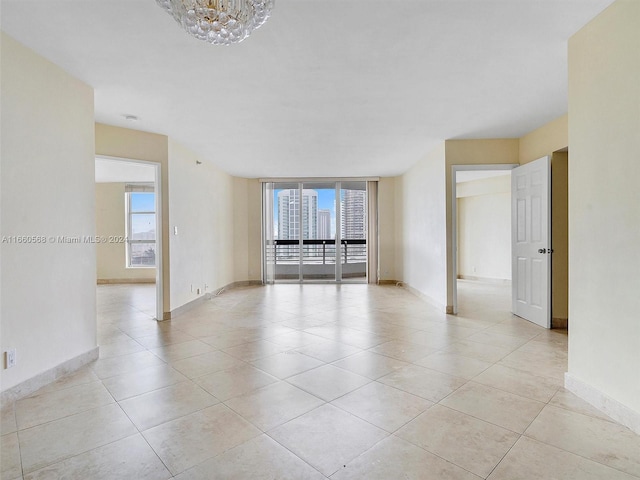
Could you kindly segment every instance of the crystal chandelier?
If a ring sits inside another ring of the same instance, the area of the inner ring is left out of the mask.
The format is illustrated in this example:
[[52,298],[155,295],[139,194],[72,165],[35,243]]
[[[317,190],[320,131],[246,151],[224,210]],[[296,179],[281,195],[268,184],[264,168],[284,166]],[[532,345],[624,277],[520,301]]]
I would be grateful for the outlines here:
[[252,31],[264,24],[269,17],[276,0],[155,0],[159,5],[174,17],[174,18],[190,35],[215,45],[228,45],[240,42],[250,35]]

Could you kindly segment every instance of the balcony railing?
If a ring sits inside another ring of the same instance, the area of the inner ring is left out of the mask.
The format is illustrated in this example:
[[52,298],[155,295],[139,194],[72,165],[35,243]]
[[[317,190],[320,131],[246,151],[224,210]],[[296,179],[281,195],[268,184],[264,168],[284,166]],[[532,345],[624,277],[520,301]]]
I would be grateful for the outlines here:
[[[336,263],[336,244],[335,239],[304,239],[302,246],[302,260],[304,265],[324,265]],[[290,240],[275,240],[268,242],[267,249],[267,262],[277,265],[297,265],[300,261],[300,245],[299,240]],[[366,264],[366,239],[344,239],[340,241],[342,247],[340,257],[342,265],[351,264]]]
[[[274,276],[275,280],[294,280],[299,279],[301,274],[305,279],[328,280],[335,279],[336,271],[336,243],[334,239],[304,239],[302,245],[302,253],[299,240],[275,240],[268,242],[266,253],[267,263],[275,267]],[[366,239],[343,239],[341,243],[339,258],[341,265],[341,278],[366,278],[366,268],[367,264]],[[303,268],[300,272],[300,253],[302,257]]]

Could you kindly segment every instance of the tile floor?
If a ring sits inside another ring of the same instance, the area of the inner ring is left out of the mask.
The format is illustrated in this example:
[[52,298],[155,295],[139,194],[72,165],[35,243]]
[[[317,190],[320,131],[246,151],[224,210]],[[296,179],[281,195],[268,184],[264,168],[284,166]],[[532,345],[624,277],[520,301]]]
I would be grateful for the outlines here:
[[2,409],[2,479],[136,479],[368,479],[483,479],[640,479],[640,438],[561,388],[567,359],[567,331],[547,331],[509,314],[509,286],[460,281],[460,315],[448,317],[401,288],[390,286],[345,285],[282,285],[231,290],[172,321],[158,323],[153,320],[153,286],[100,286],[98,292],[100,359],[88,367]]

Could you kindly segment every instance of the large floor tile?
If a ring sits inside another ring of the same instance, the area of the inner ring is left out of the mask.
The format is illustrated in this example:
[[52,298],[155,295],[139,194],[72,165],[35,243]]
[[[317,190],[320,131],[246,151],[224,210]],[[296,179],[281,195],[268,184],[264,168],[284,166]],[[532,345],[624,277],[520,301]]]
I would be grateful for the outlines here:
[[331,365],[325,365],[317,368],[289,378],[286,381],[328,402],[333,400],[370,382],[371,380],[365,377]]
[[228,354],[247,362],[255,361],[255,360],[277,354],[290,349],[291,348],[274,343],[268,340],[258,340],[256,341],[224,349],[223,351]]
[[146,348],[130,337],[113,339],[108,342],[100,343],[99,354],[100,358],[106,358],[128,354],[144,351]]
[[555,379],[560,382],[564,382],[564,375],[567,370],[567,358],[551,358],[542,356],[537,354],[524,351],[517,350],[500,360],[499,364],[507,366],[530,374],[549,377]]
[[[155,306],[153,285],[98,286],[98,337],[102,347],[102,359],[37,391],[34,397],[51,400],[32,409],[39,425],[18,431],[15,409],[3,408],[0,429],[4,435],[3,468],[20,465],[20,452],[27,478],[136,478],[161,480],[177,473],[180,480],[211,478],[239,479],[320,478],[330,471],[335,479],[482,479],[494,463],[504,458],[493,471],[491,479],[628,479],[634,470],[635,436],[562,388],[567,356],[567,332],[549,331],[511,315],[509,286],[459,281],[458,316],[444,314],[401,287],[368,285],[277,285],[231,289],[169,321],[155,322],[144,310]],[[82,406],[84,394],[101,383],[142,428],[163,421],[140,434],[119,405]],[[327,405],[324,400],[285,381],[300,375],[308,389],[328,400],[342,389],[336,371],[369,382],[347,391]],[[549,403],[527,429],[524,438],[519,435],[541,404]],[[276,431],[289,432],[276,442],[268,436]],[[141,348],[154,349],[162,359],[148,351],[127,352]],[[135,296],[144,290],[143,299],[136,305]],[[518,436],[519,442],[501,458]],[[315,378],[308,374],[315,370],[323,374]]]
[[430,348],[441,349],[457,341],[459,341],[479,331],[479,328],[469,328],[452,324],[449,322],[443,322],[425,321],[418,332],[408,334],[403,337],[403,341],[419,344]]
[[321,399],[285,382],[279,382],[267,386],[245,395],[235,397],[225,402],[229,407],[262,430],[267,431],[315,408],[324,403]]
[[526,431],[525,435],[538,440],[630,474],[640,477],[640,436],[622,426],[608,421],[552,406],[547,406]]
[[568,350],[567,349],[568,343],[568,329],[545,329],[538,335],[530,341],[536,342],[540,342],[549,345],[551,345],[564,351]]
[[419,331],[416,329],[407,327],[400,325],[396,325],[387,321],[357,317],[352,317],[341,321],[344,324],[356,329],[365,331],[382,337],[386,337],[388,340],[401,338]]
[[488,478],[490,480],[633,480],[638,478],[633,476],[568,452],[526,437],[521,437]]
[[187,342],[195,339],[194,337],[178,330],[158,330],[153,333],[154,334],[136,337],[136,341],[140,344],[149,349],[155,348],[166,345]]
[[396,435],[437,455],[475,474],[485,478],[500,461],[518,439],[518,435],[510,431],[467,415],[439,405],[435,405],[398,431]]
[[320,366],[324,364],[322,361],[304,354],[298,351],[291,350],[253,361],[252,364],[258,368],[280,379],[286,378]]
[[558,348],[558,346],[552,343],[535,341],[535,338],[518,348],[516,351],[533,354],[540,358],[550,361],[556,361],[561,364],[565,364],[568,358],[568,351],[564,348]]
[[90,367],[87,366],[77,371],[66,375],[51,383],[35,392],[37,394],[59,390],[75,386],[94,382],[100,380]]
[[174,343],[153,348],[150,351],[166,362],[174,362],[186,358],[209,352],[216,350],[215,348],[199,340],[191,340],[180,343]]
[[17,426],[15,414],[15,403],[13,402],[2,406],[0,410],[0,434],[4,435],[15,432],[17,430]]
[[115,404],[111,404],[20,431],[19,435],[23,469],[25,473],[31,472],[120,439],[137,433],[136,428],[119,406]]
[[477,359],[483,361],[493,363],[502,359],[511,353],[516,348],[491,345],[484,343],[476,342],[469,340],[460,340],[444,348],[445,351]]
[[329,363],[359,352],[363,350],[359,349],[361,348],[330,340],[325,339],[296,349],[299,352],[325,362]]
[[363,349],[370,348],[385,342],[388,338],[370,332],[341,325],[329,324],[305,330],[306,332],[341,343]]
[[466,379],[470,379],[474,377],[491,366],[493,364],[474,358],[464,356],[448,352],[437,352],[421,359],[415,362],[416,364],[451,375]]
[[114,402],[113,398],[101,382],[92,382],[63,389],[39,394],[17,401],[15,406],[16,418],[18,429],[25,429],[64,417]]
[[171,472],[175,475],[184,471],[243,443],[260,434],[261,432],[222,404],[218,404],[187,416],[177,419],[147,430],[143,434],[151,446]]
[[393,432],[429,408],[433,403],[422,398],[377,382],[372,382],[332,402],[332,404],[355,415],[364,420],[389,432]]
[[137,434],[57,463],[36,471],[25,476],[25,480],[74,479],[100,480],[123,479],[148,480],[167,480],[173,477],[140,434]]
[[408,363],[383,355],[377,354],[371,351],[365,351],[360,353],[352,355],[341,360],[334,362],[333,365],[366,377],[371,379],[375,379],[388,374],[401,368],[408,365]]
[[264,333],[258,328],[241,328],[226,332],[219,332],[218,334],[201,338],[202,341],[216,348],[221,349],[233,347],[258,340],[264,338]]
[[483,331],[479,331],[468,337],[468,340],[480,343],[483,343],[500,347],[511,348],[518,348],[526,344],[529,340],[528,338],[498,333]]
[[549,402],[549,404],[558,407],[567,409],[575,412],[613,422],[615,421],[598,409],[588,403],[569,391],[562,388],[560,388]]
[[266,435],[261,435],[225,452],[198,465],[177,476],[175,480],[208,480],[212,478],[219,480],[241,480],[245,479],[258,480],[322,480],[326,477]]
[[143,351],[136,353],[101,359],[95,362],[92,367],[95,374],[101,379],[103,379],[122,374],[137,371],[143,368],[164,363],[160,358],[148,351]]
[[544,407],[544,403],[536,401],[477,383],[469,382],[440,402],[440,404],[518,433],[523,433]]
[[188,378],[170,366],[165,364],[160,364],[144,368],[137,371],[114,376],[104,380],[103,383],[115,399],[119,401],[181,382],[188,381]]
[[0,478],[10,480],[22,477],[22,470],[20,453],[18,437],[17,433],[13,433],[3,434],[0,438]]
[[269,435],[325,475],[330,476],[338,470],[345,464],[371,447],[386,436],[385,432],[358,418],[330,405],[324,405],[281,426],[271,431]]
[[399,340],[390,340],[369,350],[372,352],[387,356],[406,362],[414,362],[422,358],[439,350],[439,348],[428,347],[421,345]]
[[473,378],[474,382],[479,383],[532,399],[542,402],[548,402],[562,386],[562,381],[547,377],[536,375],[503,365],[495,364],[475,377]]
[[466,380],[416,365],[409,365],[377,380],[380,382],[415,395],[425,398],[433,402],[438,402],[464,384]]
[[216,351],[207,353],[172,362],[171,366],[183,374],[190,378],[194,378],[219,371],[235,367],[244,364],[244,362],[221,351]]
[[297,331],[293,331],[279,334],[267,337],[269,341],[290,349],[303,347],[315,343],[319,341],[319,337],[315,335],[301,331]]
[[389,480],[393,479],[414,480],[477,480],[481,478],[441,458],[395,436],[386,438],[358,457],[347,464],[331,477],[332,480]]
[[251,365],[245,364],[230,369],[217,372],[197,378],[195,382],[218,399],[224,401],[237,396],[251,392],[257,389],[278,381],[276,378],[261,371]]
[[155,426],[216,404],[220,401],[193,382],[183,382],[121,401],[120,405],[139,430],[143,431]]
[[502,322],[490,327],[485,330],[488,333],[495,333],[516,336],[524,338],[532,339],[544,331],[543,327],[540,327],[529,322],[524,321],[516,317],[517,318],[511,318],[510,321]]

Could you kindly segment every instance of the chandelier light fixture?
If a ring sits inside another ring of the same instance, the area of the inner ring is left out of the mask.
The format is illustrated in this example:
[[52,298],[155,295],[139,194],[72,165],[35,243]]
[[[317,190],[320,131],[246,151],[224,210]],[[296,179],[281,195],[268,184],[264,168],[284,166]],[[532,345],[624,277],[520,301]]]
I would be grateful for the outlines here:
[[248,37],[252,31],[264,24],[269,17],[274,6],[275,0],[155,0],[158,4],[170,14],[190,35],[215,45],[228,45],[238,43]]

